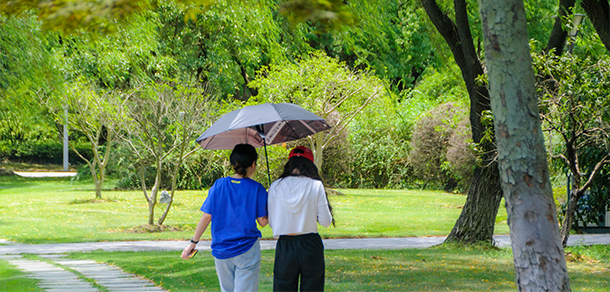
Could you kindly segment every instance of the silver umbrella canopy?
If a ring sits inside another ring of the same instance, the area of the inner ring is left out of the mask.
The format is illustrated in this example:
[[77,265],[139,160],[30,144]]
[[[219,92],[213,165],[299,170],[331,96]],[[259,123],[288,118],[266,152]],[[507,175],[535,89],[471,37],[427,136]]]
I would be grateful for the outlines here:
[[275,144],[299,139],[331,128],[324,119],[297,105],[288,103],[273,104],[267,103],[258,105],[249,106],[227,113],[219,119],[196,140],[204,149],[233,149],[234,145],[245,143],[258,147],[265,147],[265,152],[269,182],[270,178],[266,145]]

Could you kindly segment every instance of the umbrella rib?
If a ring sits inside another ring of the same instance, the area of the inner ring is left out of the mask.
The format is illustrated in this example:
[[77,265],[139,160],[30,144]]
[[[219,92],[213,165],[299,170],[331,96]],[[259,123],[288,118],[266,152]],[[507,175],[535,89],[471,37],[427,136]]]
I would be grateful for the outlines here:
[[312,133],[313,133],[317,132],[310,126],[302,120],[299,120],[299,122],[309,129]]

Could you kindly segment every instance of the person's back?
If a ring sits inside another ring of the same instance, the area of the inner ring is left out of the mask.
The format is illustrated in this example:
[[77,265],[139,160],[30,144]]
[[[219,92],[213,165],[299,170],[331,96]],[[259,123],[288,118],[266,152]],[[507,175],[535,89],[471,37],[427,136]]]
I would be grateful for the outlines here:
[[284,234],[293,234],[318,233],[317,224],[327,227],[332,223],[332,217],[328,211],[328,204],[325,195],[325,190],[322,182],[305,176],[290,176],[275,181],[271,186],[269,190],[269,213],[274,215],[269,217],[269,225],[273,230],[274,238]]
[[318,233],[317,223],[327,227],[333,222],[331,210],[322,181],[313,160],[313,154],[308,148],[300,146],[295,148],[290,152],[289,159],[280,178],[272,183],[269,190],[269,222],[275,237],[280,236],[276,244],[273,291],[297,291],[300,282],[300,291],[323,291],[325,274],[324,248],[322,240]]
[[203,213],[190,244],[182,251],[182,259],[189,259],[194,254],[196,245],[211,221],[212,242],[211,247],[220,284],[222,291],[257,291],[260,271],[261,256],[259,239],[261,234],[256,225],[256,221],[263,227],[267,225],[267,193],[264,187],[259,183],[249,178],[256,172],[257,153],[253,146],[246,144],[238,144],[233,150],[230,159],[236,174],[230,177],[225,177],[217,180],[209,191],[208,195],[201,208]]
[[255,218],[267,216],[260,210],[263,203],[258,201],[265,199],[260,194],[266,194],[264,187],[259,183],[249,178],[241,178],[225,177],[217,180],[209,191],[208,198],[201,207],[201,211],[212,215],[211,228],[211,232],[213,236],[211,248],[213,257],[220,259],[227,259],[238,255],[250,249],[255,242],[261,237],[261,232],[258,230]]

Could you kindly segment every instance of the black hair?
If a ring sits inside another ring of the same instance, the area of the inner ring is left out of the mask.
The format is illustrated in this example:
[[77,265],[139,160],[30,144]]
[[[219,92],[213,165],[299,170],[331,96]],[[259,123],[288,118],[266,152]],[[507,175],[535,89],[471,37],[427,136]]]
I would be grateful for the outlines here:
[[258,155],[255,149],[252,145],[248,144],[237,144],[234,148],[230,156],[230,162],[235,172],[240,175],[244,177],[247,173],[247,168],[251,166],[255,162],[257,161]]
[[[289,176],[304,176],[316,180],[323,182],[321,177],[315,164],[310,160],[304,157],[296,156],[292,156],[285,165],[283,173],[279,177],[278,179],[282,179]],[[325,192],[327,201],[332,218],[332,223],[336,228],[335,221],[333,213],[333,209],[328,199],[328,195],[326,191]],[[304,153],[304,151],[300,149],[295,149],[293,153]],[[294,173],[295,168],[299,173]]]

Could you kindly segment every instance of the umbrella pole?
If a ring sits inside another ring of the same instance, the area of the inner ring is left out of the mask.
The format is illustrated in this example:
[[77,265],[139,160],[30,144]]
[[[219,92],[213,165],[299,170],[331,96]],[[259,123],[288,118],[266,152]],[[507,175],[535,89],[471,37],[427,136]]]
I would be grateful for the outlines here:
[[270,172],[269,168],[268,157],[266,145],[266,140],[267,139],[263,138],[263,141],[265,153],[266,162],[268,178],[269,184],[269,188],[271,184],[270,176]]

